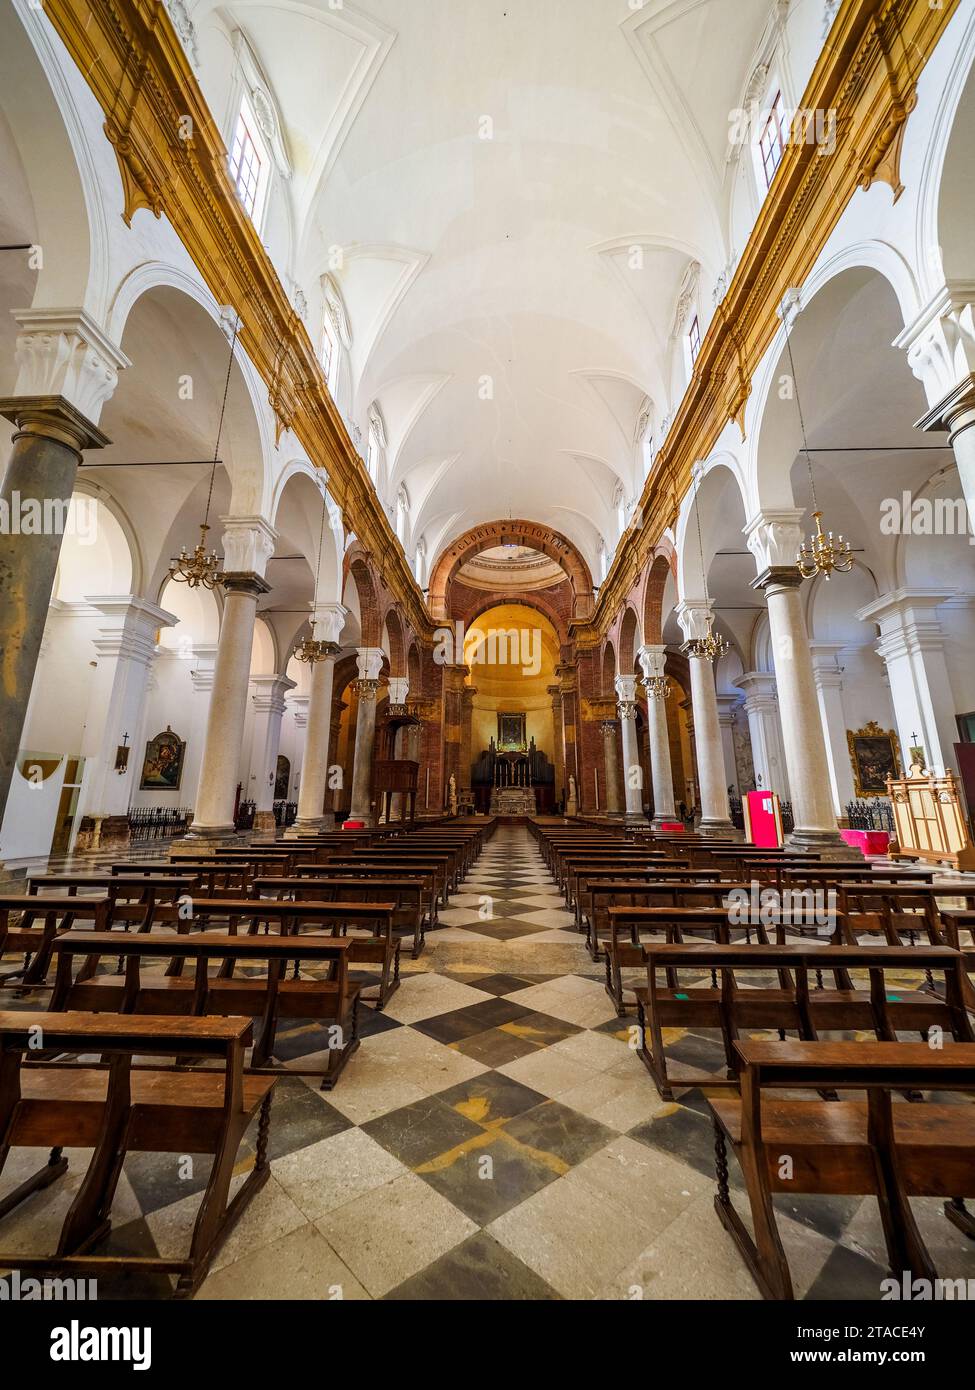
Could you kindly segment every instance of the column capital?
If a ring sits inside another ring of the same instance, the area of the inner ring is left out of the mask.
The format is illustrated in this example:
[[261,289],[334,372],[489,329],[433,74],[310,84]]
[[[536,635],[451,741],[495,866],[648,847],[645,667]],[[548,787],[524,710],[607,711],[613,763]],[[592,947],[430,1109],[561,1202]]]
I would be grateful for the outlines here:
[[389,702],[391,706],[404,706],[407,702],[409,691],[409,677],[390,677],[388,681]]
[[65,397],[56,395],[36,395],[0,398],[0,415],[14,423],[17,431],[14,437],[32,436],[57,442],[74,451],[79,457],[86,451],[107,446],[111,441]]
[[193,663],[190,672],[191,682],[194,690],[203,692],[212,690],[214,681],[215,665],[218,648],[216,644],[202,644],[194,646],[189,655]]
[[805,514],[803,508],[763,509],[753,515],[742,530],[747,544],[755,560],[759,578],[752,587],[765,587],[758,581],[770,582],[766,577],[770,572],[775,575],[776,582],[786,582],[784,578],[779,578],[777,571],[793,571],[798,576],[796,557],[803,540],[802,521]]
[[291,690],[297,688],[297,683],[284,675],[276,674],[250,676],[250,683],[252,690],[252,704],[257,712],[283,715],[285,711],[285,696]]
[[319,603],[312,605],[311,621],[317,640],[331,644],[337,644],[349,613],[348,609],[340,603]]
[[382,648],[362,647],[357,649],[356,656],[358,676],[360,682],[365,681],[377,683],[385,657],[385,653]]
[[111,341],[83,308],[32,308],[13,312],[19,329],[14,352],[18,368],[16,392],[21,397],[60,398],[92,428],[98,424],[102,408],[117,386],[119,372],[132,364],[117,345]]
[[615,688],[618,699],[617,714],[621,720],[630,720],[635,717],[637,692],[637,677],[633,675],[619,675],[615,681]]
[[307,728],[310,703],[310,696],[302,696],[296,697],[292,696],[287,702],[288,707],[293,711],[295,726],[298,730]]
[[222,539],[225,571],[229,574],[250,573],[263,579],[268,561],[273,554],[277,538],[277,534],[265,519],[259,516],[231,517],[220,517],[224,529]]
[[682,599],[675,608],[675,613],[685,638],[689,642],[705,638],[709,630],[709,624],[713,617],[713,600],[704,598]]
[[176,616],[138,596],[86,596],[86,602],[101,613],[107,621],[106,626],[99,628],[99,636],[93,640],[99,655],[134,658],[148,665],[155,655],[156,635],[161,628],[175,626],[179,620]]
[[716,694],[716,701],[718,708],[719,723],[724,726],[730,726],[734,721],[737,710],[743,706],[744,702],[738,695],[728,694]]
[[744,706],[747,713],[762,710],[776,710],[778,704],[777,685],[774,673],[766,672],[750,672],[742,675],[733,683],[744,692]]
[[637,657],[645,681],[665,675],[665,670],[667,647],[663,644],[645,644],[638,650]]
[[967,394],[972,409],[971,398],[975,393],[975,281],[950,280],[940,287],[922,308],[917,316],[894,341],[894,346],[906,351],[910,368],[924,388],[931,409],[917,424],[918,429],[943,430],[953,428],[951,420]]

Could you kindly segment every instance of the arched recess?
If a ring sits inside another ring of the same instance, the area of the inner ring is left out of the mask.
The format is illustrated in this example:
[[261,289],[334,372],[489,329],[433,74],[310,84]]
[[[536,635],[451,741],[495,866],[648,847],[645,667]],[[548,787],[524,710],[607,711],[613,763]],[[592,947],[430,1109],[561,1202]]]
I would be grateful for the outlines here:
[[31,0],[16,0],[0,14],[0,103],[29,185],[34,221],[34,236],[43,253],[43,266],[37,279],[32,309],[84,307],[98,324],[103,322],[111,241],[107,231],[104,194],[100,186],[85,127],[56,51],[60,47],[45,15]]
[[607,641],[604,648],[601,667],[602,679],[602,695],[607,696],[615,695],[615,680],[617,673],[616,655],[612,643]]
[[975,182],[971,154],[975,132],[975,15],[971,15],[955,51],[947,80],[937,95],[938,109],[924,152],[918,156],[921,172],[920,211],[917,232],[918,263],[926,297],[954,279],[971,280],[975,271],[975,255],[971,242],[972,219],[975,214]]
[[344,535],[341,513],[326,489],[324,477],[307,459],[290,460],[275,480],[270,505],[270,523],[279,536],[276,551],[291,554],[291,546],[297,546],[305,557],[317,583],[319,601],[323,603],[341,602]]
[[394,677],[406,675],[406,657],[402,623],[394,607],[387,609],[383,623],[383,637],[382,646],[388,657],[390,672]]
[[558,563],[566,574],[573,591],[573,617],[587,617],[591,611],[593,583],[591,573],[580,551],[567,537],[547,527],[524,520],[499,520],[471,528],[444,549],[433,566],[429,586],[429,603],[433,619],[444,622],[449,616],[447,597],[451,581],[462,565],[485,549],[504,544],[518,544],[537,550]]
[[619,675],[631,675],[637,673],[637,652],[641,643],[638,616],[634,608],[629,605],[625,609],[620,627],[618,641]]
[[417,698],[421,695],[422,673],[422,662],[417,642],[412,642],[409,648],[407,659],[407,672],[409,683],[410,693],[413,698]]
[[[363,552],[360,551],[347,558],[347,575],[344,592],[347,596],[350,585],[355,589],[356,601],[353,610],[358,616],[360,636],[360,644],[364,647],[380,648],[382,638],[382,629],[378,596],[374,578]],[[350,607],[348,596],[343,601]]]
[[[136,418],[152,428],[139,430],[132,461],[144,461],[149,444],[149,459],[160,457],[158,439],[170,439],[167,461],[175,457],[184,438],[194,459],[212,459],[235,318],[223,310],[206,287],[193,274],[160,262],[146,262],[128,274],[116,288],[109,314],[109,336],[125,350],[131,362],[103,413],[102,424],[116,447],[128,437],[127,423]],[[231,482],[231,510],[238,516],[269,516],[272,505],[272,485],[275,433],[265,385],[237,339],[219,452]],[[163,409],[167,415],[167,430],[152,427],[151,422]],[[148,420],[135,412],[147,409]]]
[[534,609],[548,621],[557,633],[561,645],[568,642],[568,628],[564,617],[552,603],[540,591],[511,593],[496,591],[482,596],[465,612],[452,614],[454,619],[461,619],[468,627],[489,610],[515,601],[521,607]]
[[746,519],[746,491],[739,461],[729,454],[711,456],[701,467],[697,483],[692,485],[682,503],[677,525],[676,544],[678,559],[678,586],[680,598],[691,601],[703,598],[706,587],[713,597],[716,589],[704,582],[719,549],[745,549],[741,532]]
[[60,600],[79,600],[87,597],[140,595],[141,591],[142,565],[138,543],[127,517],[100,488],[94,488],[82,475],[71,499],[71,508],[61,547],[52,598]]
[[645,643],[652,645],[660,645],[663,640],[664,603],[668,582],[673,579],[676,557],[668,554],[657,554],[651,564],[647,578],[644,596],[643,630]]

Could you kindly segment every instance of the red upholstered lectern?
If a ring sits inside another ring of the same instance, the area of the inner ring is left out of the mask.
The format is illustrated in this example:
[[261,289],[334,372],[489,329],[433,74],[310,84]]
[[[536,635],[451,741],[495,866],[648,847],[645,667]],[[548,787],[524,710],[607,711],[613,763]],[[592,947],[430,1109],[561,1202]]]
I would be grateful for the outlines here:
[[761,848],[770,848],[782,846],[784,840],[779,797],[772,791],[752,791],[746,794],[743,807],[744,813],[746,839]]

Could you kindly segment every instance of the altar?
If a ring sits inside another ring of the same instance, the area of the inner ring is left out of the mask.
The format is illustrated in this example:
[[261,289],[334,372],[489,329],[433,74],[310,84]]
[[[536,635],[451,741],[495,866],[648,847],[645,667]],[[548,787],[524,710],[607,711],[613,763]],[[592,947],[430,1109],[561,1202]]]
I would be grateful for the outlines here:
[[491,738],[488,749],[483,751],[472,766],[472,787],[479,809],[498,815],[530,816],[551,811],[554,807],[554,767],[544,752],[537,747],[534,738],[527,737],[525,715],[498,712],[498,739]]
[[492,792],[490,804],[491,815],[512,816],[532,816],[536,814],[537,804],[534,789],[526,787],[495,787]]

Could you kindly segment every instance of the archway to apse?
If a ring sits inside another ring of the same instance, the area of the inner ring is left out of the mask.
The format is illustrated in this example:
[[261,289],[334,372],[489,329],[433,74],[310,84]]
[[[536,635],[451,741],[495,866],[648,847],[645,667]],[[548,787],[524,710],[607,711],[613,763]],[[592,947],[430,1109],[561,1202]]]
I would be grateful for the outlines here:
[[470,624],[465,637],[464,660],[470,671],[465,684],[472,690],[470,752],[472,789],[478,809],[490,809],[493,788],[515,780],[533,789],[538,810],[552,810],[560,790],[556,784],[556,731],[549,688],[555,683],[561,642],[553,624],[538,608],[514,599],[489,607]]
[[567,537],[546,527],[524,520],[487,522],[469,530],[444,549],[433,566],[429,587],[429,606],[435,620],[442,621],[453,613],[451,588],[459,573],[480,555],[504,547],[520,547],[548,558],[563,571],[571,590],[571,617],[582,618],[592,613],[593,583],[590,570],[580,551]]

